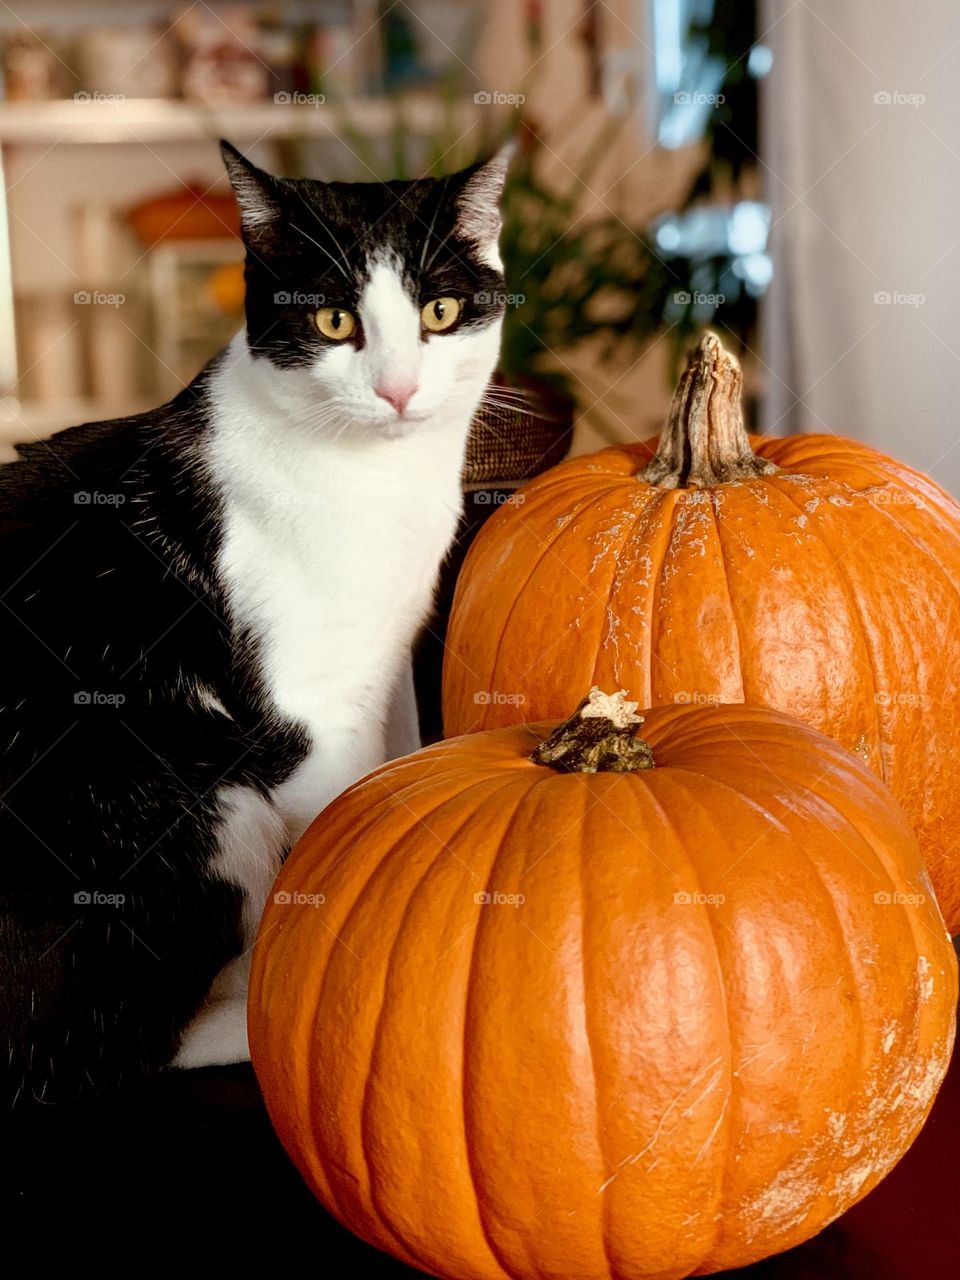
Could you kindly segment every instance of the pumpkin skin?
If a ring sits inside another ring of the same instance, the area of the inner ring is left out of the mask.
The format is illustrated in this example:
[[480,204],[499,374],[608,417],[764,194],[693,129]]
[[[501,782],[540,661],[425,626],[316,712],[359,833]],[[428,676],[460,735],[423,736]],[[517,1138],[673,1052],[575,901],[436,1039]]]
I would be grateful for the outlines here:
[[749,702],[781,709],[832,736],[862,757],[892,789],[914,825],[951,933],[960,930],[960,793],[955,774],[960,751],[960,506],[924,475],[861,444],[827,434],[748,439],[756,456],[775,464],[778,471],[703,487],[664,487],[639,478],[655,455],[659,440],[613,448],[564,462],[523,488],[522,501],[502,507],[481,530],[459,576],[446,643],[443,682],[444,729],[447,736],[563,715],[590,684],[626,688],[645,705],[672,702]]
[[739,1266],[800,1243],[869,1191],[902,1155],[922,1124],[946,1069],[954,1032],[956,963],[910,827],[889,792],[863,764],[836,743],[774,711],[744,706],[668,706],[649,711],[642,731],[657,766],[637,773],[559,774],[529,759],[531,749],[553,725],[519,726],[447,741],[383,767],[333,801],[291,853],[264,914],[252,964],[249,1022],[251,1055],[273,1123],[293,1160],[326,1207],[355,1233],[413,1266],[450,1280],[663,1280]]

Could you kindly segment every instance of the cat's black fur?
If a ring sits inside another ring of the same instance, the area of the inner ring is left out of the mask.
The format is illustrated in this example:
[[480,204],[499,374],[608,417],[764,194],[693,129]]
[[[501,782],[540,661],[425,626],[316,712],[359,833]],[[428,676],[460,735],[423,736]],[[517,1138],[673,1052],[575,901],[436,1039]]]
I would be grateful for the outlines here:
[[[169,404],[141,416],[71,428],[46,442],[19,446],[19,460],[0,467],[0,1105],[83,1097],[155,1070],[172,1060],[182,1031],[220,969],[241,947],[239,890],[207,871],[215,850],[216,788],[234,782],[266,792],[290,773],[307,749],[300,726],[280,721],[261,682],[255,643],[233,627],[215,565],[220,535],[220,498],[203,469],[203,440],[208,427],[209,368]],[[474,258],[457,232],[454,202],[466,175],[438,182],[351,187],[274,181],[272,189],[283,210],[267,233],[247,233],[248,337],[253,350],[281,366],[297,364],[323,340],[310,322],[311,305],[278,302],[276,295],[314,293],[349,305],[360,283],[362,261],[375,243],[388,247],[423,274],[427,295],[455,291],[468,300],[461,323],[470,324],[499,301],[474,300],[501,280]],[[227,150],[235,186],[244,183],[242,158]],[[227,716],[197,694],[202,687],[220,701]],[[352,265],[346,274],[333,264],[343,251]]]
[[[266,790],[287,774],[304,751],[296,730],[275,720],[260,688],[250,642],[232,634],[212,564],[218,535],[218,501],[192,456],[205,416],[203,376],[169,405],[141,417],[71,429],[49,443],[20,447],[21,461],[0,468],[0,548],[3,586],[0,631],[0,1008],[7,1101],[23,1091],[46,1102],[110,1086],[169,1060],[215,973],[240,947],[238,889],[204,874],[213,851],[214,789],[232,781]],[[197,700],[200,685],[214,692],[233,720]]]

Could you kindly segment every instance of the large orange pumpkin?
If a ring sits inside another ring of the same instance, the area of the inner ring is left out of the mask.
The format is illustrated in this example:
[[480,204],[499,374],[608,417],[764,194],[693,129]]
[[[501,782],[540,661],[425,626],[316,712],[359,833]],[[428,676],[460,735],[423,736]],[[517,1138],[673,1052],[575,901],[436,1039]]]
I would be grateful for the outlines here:
[[680,384],[667,430],[661,439],[571,459],[529,484],[520,501],[498,512],[481,531],[460,575],[447,642],[444,670],[444,722],[447,735],[561,716],[590,684],[627,688],[644,703],[743,701],[780,708],[829,734],[857,753],[889,784],[915,826],[951,932],[960,928],[960,507],[928,478],[862,444],[832,436],[748,437],[740,419],[740,370],[713,335],[706,336]]
[[745,1264],[808,1238],[872,1188],[901,1156],[923,1123],[947,1065],[954,1029],[957,966],[913,834],[887,788],[856,758],[826,737],[776,712],[744,706],[657,708],[647,714],[640,742],[632,704],[594,692],[575,717],[531,756],[552,725],[519,726],[444,742],[383,767],[333,801],[292,852],[265,913],[253,959],[249,1020],[252,1057],[273,1124],[307,1181],[331,1212],[361,1237],[428,1273],[457,1280],[663,1280]]

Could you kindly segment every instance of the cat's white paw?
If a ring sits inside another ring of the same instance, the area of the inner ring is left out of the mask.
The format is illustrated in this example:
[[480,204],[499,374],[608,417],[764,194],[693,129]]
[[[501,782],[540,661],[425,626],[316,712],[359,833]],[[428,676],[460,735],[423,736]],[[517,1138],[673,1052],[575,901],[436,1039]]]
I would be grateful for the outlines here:
[[188,1069],[249,1061],[245,997],[235,997],[206,1003],[186,1029],[178,1053],[170,1065],[175,1068]]

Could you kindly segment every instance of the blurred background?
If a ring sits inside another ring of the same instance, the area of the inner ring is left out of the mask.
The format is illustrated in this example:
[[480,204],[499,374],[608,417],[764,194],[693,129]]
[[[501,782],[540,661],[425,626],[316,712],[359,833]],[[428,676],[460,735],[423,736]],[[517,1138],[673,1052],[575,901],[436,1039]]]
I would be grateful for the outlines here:
[[506,196],[505,250],[509,295],[501,378],[529,393],[540,427],[525,468],[616,440],[646,438],[661,429],[680,355],[694,332],[709,323],[744,360],[749,418],[756,430],[837,430],[898,454],[960,494],[956,409],[960,390],[960,115],[953,106],[960,61],[960,13],[953,0],[926,0],[922,15],[894,0],[793,0],[310,0],[194,3],[16,0],[1,5],[0,156],[7,208],[0,212],[0,443],[40,437],[74,422],[119,416],[166,400],[241,325],[241,252],[233,207],[216,144],[223,135],[275,173],[366,181],[458,169],[512,132],[522,143]]

